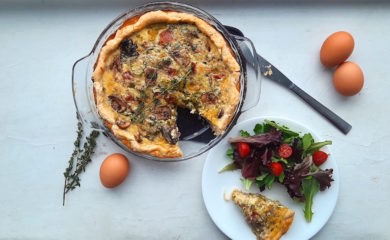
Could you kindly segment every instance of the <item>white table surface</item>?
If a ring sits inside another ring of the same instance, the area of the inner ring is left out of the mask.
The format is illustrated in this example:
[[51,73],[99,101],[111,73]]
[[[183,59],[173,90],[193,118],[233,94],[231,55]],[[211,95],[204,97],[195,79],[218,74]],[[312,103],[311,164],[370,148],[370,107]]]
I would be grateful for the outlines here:
[[[131,171],[125,183],[113,190],[104,189],[99,180],[99,168],[102,161],[108,154],[123,151],[103,136],[99,138],[96,153],[81,180],[81,187],[67,195],[66,206],[62,207],[63,173],[72,150],[76,127],[75,110],[71,93],[71,66],[76,59],[88,53],[97,37],[109,21],[128,8],[134,7],[139,3],[128,3],[117,1],[113,4],[100,0],[95,6],[90,2],[67,1],[66,6],[58,0],[52,2],[42,1],[24,1],[25,5],[7,1],[0,3],[0,168],[0,239],[222,239],[226,238],[211,221],[203,203],[201,192],[201,173],[206,154],[188,161],[176,163],[154,162],[128,155],[131,165]],[[382,4],[307,4],[303,2],[296,4],[259,4],[242,2],[235,4],[219,1],[211,5],[204,2],[198,5],[218,18],[222,23],[238,27],[255,42],[258,52],[276,66],[298,85],[354,125],[351,131],[346,137],[297,97],[268,80],[263,80],[261,100],[256,108],[242,115],[240,121],[255,116],[273,116],[290,118],[314,130],[321,138],[334,140],[330,150],[338,163],[341,175],[339,200],[333,215],[326,226],[313,239],[389,239],[388,217],[390,213],[390,161],[389,156],[390,137],[389,90],[390,22],[390,5]],[[339,97],[332,85],[332,73],[321,66],[319,60],[319,50],[324,39],[331,33],[340,30],[348,30],[355,38],[355,49],[350,59],[361,65],[365,75],[365,86],[359,95],[349,98]]]

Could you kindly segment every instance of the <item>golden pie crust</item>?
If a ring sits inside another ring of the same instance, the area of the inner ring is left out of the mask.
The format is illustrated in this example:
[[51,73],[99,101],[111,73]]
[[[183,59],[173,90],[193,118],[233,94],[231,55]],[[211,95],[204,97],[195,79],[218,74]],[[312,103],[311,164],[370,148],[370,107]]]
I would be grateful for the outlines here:
[[109,39],[101,49],[93,74],[95,100],[99,114],[113,134],[131,150],[162,158],[175,158],[183,156],[176,140],[180,134],[174,129],[177,114],[176,106],[188,108],[208,120],[215,134],[219,135],[223,133],[232,119],[240,98],[240,67],[229,44],[217,30],[205,21],[189,13],[170,11],[151,11],[125,22]]

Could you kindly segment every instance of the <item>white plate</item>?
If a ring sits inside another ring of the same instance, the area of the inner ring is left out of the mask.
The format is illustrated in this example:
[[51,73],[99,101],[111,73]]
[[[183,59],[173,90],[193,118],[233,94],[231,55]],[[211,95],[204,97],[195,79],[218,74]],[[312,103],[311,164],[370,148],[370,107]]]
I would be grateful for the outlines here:
[[[224,191],[229,196],[233,188],[244,189],[240,180],[241,176],[241,171],[237,170],[229,172],[219,173],[217,172],[232,161],[225,154],[230,145],[228,142],[229,137],[239,136],[239,130],[243,129],[253,134],[253,129],[256,123],[261,123],[266,119],[273,120],[278,123],[286,125],[292,130],[304,133],[311,133],[316,142],[320,140],[312,131],[301,125],[289,120],[276,118],[253,118],[237,124],[223,140],[210,151],[204,165],[202,177],[202,193],[205,204],[210,216],[219,229],[232,239],[256,239],[240,210],[232,201],[225,201],[223,197]],[[295,203],[289,196],[284,186],[275,183],[271,190],[267,189],[261,193],[271,199],[277,200],[295,211],[295,215],[294,220],[288,232],[281,238],[286,240],[309,239],[319,231],[325,224],[330,217],[335,207],[337,201],[339,189],[339,174],[336,162],[330,155],[328,160],[320,167],[324,169],[329,168],[333,168],[333,180],[331,187],[322,192],[318,192],[314,197],[313,210],[314,214],[311,223],[307,223],[304,217],[303,208],[303,203]],[[249,192],[260,192],[254,183]],[[325,151],[329,153],[329,150],[325,147]]]

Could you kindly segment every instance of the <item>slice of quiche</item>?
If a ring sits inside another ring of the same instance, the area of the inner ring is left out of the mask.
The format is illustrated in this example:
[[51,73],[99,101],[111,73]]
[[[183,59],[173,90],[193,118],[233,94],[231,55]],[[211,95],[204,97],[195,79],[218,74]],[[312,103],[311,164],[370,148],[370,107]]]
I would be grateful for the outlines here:
[[281,236],[287,232],[289,228],[293,221],[294,215],[294,211],[284,206],[278,201],[271,200],[259,194],[245,193],[239,190],[234,190],[231,196],[234,203],[240,207],[243,213],[248,224],[250,225],[253,232],[259,240],[272,239],[280,239]]
[[200,115],[209,122],[216,135],[222,134],[230,123],[239,102],[240,92],[240,67],[229,44],[219,32],[205,21],[189,13],[170,11],[152,11],[126,21],[107,41],[100,51],[93,74],[95,100],[99,114],[113,134],[132,150],[163,158],[175,158],[183,155],[178,145],[180,133],[176,123],[178,107],[190,109],[192,113]]

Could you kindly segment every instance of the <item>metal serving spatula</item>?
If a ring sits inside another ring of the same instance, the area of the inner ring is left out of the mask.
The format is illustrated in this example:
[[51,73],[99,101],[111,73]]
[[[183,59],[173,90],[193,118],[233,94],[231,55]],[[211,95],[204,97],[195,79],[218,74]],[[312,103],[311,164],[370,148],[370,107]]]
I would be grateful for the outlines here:
[[[250,51],[244,43],[240,47],[245,57],[247,62],[252,66],[258,61],[260,66],[260,70],[263,75],[264,76],[269,79],[292,91],[301,98],[309,105],[324,117],[337,128],[342,132],[346,134],[351,130],[352,126],[333,112],[312,97],[296,85],[290,80],[281,72],[270,63],[261,56],[257,54],[257,60],[253,57]],[[234,27],[228,26],[224,26],[231,34],[243,37],[244,35],[240,30]]]

